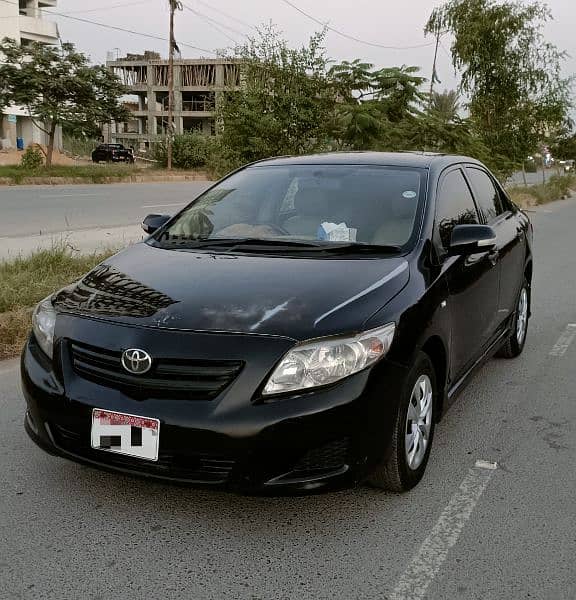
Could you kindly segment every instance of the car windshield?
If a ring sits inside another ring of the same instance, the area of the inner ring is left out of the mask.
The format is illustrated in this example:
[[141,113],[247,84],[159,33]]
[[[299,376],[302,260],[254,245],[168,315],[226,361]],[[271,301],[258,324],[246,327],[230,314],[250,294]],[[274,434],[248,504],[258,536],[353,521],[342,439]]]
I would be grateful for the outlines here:
[[225,245],[225,241],[250,242],[261,247],[267,243],[283,243],[286,247],[297,242],[307,242],[325,247],[370,245],[374,247],[403,248],[412,239],[422,194],[425,171],[411,168],[352,165],[285,165],[281,166],[253,166],[232,175],[203,194],[155,236],[156,241],[162,245],[185,244],[189,242],[219,241],[218,246]]

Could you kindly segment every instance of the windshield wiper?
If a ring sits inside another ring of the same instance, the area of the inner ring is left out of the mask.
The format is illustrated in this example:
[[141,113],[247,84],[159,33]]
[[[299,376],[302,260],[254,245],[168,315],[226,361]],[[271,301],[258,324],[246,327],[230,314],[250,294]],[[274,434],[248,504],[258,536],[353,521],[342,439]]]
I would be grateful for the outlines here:
[[402,252],[403,248],[397,245],[387,245],[373,244],[349,242],[350,243],[333,244],[322,246],[322,250],[328,253],[347,254],[370,253],[370,254],[387,253],[398,253]]
[[189,238],[187,239],[169,239],[161,240],[161,243],[177,246],[188,249],[201,248],[214,248],[226,247],[233,249],[237,247],[260,247],[271,246],[275,248],[297,248],[312,249],[325,247],[323,244],[312,241],[302,241],[288,240],[273,238],[209,238]]
[[402,247],[394,245],[381,245],[350,242],[342,243],[334,243],[323,241],[290,240],[273,238],[190,238],[176,239],[161,240],[164,244],[185,249],[202,249],[221,248],[228,252],[239,251],[265,250],[267,248],[272,248],[276,251],[325,253],[330,254],[359,254],[398,253],[402,251]]

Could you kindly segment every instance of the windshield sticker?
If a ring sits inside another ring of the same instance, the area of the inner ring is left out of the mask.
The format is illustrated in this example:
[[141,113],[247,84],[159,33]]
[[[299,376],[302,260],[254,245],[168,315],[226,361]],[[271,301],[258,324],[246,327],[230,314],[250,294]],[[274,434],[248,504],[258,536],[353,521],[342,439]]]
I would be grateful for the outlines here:
[[412,199],[416,197],[417,195],[417,193],[413,191],[406,191],[404,192],[403,192],[402,196],[407,199]]

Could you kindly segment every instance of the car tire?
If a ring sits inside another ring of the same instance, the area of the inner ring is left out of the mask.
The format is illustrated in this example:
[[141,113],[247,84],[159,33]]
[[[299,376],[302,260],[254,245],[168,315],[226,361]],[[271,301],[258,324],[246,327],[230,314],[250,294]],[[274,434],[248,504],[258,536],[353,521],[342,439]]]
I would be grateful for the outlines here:
[[[405,381],[394,425],[391,447],[387,456],[374,470],[368,479],[368,483],[375,487],[395,492],[405,492],[414,487],[423,477],[429,457],[434,435],[437,392],[436,375],[431,361],[427,354],[420,352]],[[419,410],[424,406],[419,400],[419,394],[421,398],[427,395],[425,411]],[[419,419],[425,412],[427,417],[423,420]],[[408,458],[413,449],[413,459]],[[418,422],[412,419],[417,416]],[[416,447],[419,442],[420,450]]]
[[508,337],[503,345],[497,353],[498,357],[510,359],[518,357],[523,352],[527,336],[530,311],[530,303],[531,299],[530,292],[530,287],[528,281],[524,279],[518,298],[513,318],[514,325]]

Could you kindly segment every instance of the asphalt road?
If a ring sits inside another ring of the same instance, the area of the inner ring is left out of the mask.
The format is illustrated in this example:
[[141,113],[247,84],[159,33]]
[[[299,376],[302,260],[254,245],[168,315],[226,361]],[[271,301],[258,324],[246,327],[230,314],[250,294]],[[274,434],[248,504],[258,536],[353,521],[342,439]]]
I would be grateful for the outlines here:
[[0,237],[17,237],[87,229],[133,225],[141,222],[143,217],[150,213],[174,213],[192,200],[210,184],[205,182],[178,183],[52,186],[26,186],[0,187]]
[[[532,216],[537,230],[533,317],[525,354],[515,361],[492,360],[481,370],[439,426],[427,475],[416,489],[405,495],[388,494],[364,487],[339,493],[297,498],[258,498],[183,488],[100,472],[45,455],[28,440],[21,426],[24,412],[16,362],[0,364],[0,598],[8,600],[143,598],[219,600],[342,599],[447,599],[486,600],[515,599],[572,600],[576,597],[576,394],[576,341],[570,345],[570,324],[576,323],[576,258],[575,253],[576,201],[558,202]],[[478,460],[499,463],[495,471],[474,466]]]

